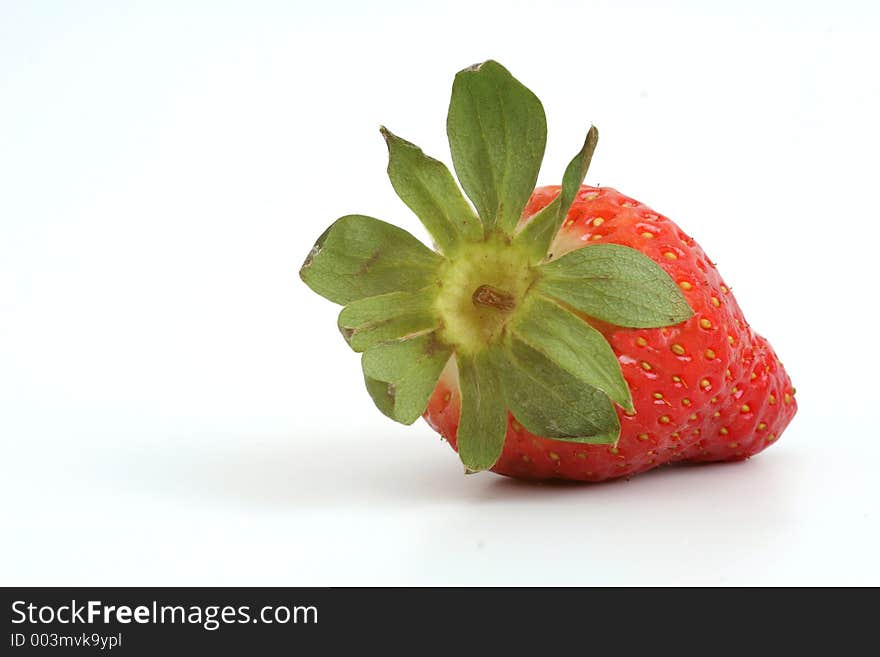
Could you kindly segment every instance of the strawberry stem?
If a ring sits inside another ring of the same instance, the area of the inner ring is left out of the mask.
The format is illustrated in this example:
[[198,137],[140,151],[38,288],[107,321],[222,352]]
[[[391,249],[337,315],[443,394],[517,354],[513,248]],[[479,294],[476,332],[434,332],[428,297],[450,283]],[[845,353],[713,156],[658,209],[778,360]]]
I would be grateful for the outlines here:
[[503,312],[511,312],[516,306],[516,298],[510,293],[490,285],[480,285],[474,292],[472,296],[472,301],[474,305],[487,307],[496,309]]

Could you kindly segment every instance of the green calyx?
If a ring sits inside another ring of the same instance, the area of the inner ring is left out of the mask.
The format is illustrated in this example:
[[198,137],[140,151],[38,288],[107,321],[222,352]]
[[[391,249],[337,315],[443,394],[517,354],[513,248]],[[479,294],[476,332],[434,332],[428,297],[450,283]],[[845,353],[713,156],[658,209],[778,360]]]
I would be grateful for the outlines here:
[[618,439],[620,428],[615,405],[632,412],[632,400],[616,356],[602,334],[591,325],[591,318],[626,327],[658,327],[682,322],[693,314],[674,282],[656,263],[632,248],[609,244],[589,245],[548,262],[546,255],[585,177],[599,135],[591,127],[582,148],[566,168],[559,197],[523,224],[520,217],[536,182],[546,142],[546,122],[540,100],[493,60],[460,72],[455,79],[446,125],[454,167],[471,207],[446,165],[382,127],[389,153],[388,175],[396,192],[420,219],[441,252],[431,251],[403,229],[360,214],[340,218],[319,238],[299,272],[304,282],[321,295],[343,306],[338,328],[353,350],[361,353],[366,388],[381,412],[399,422],[410,424],[423,414],[439,377],[452,358],[457,369],[461,400],[457,450],[468,472],[492,468],[504,448],[508,410],[529,432],[556,440],[612,444]]
[[488,345],[500,342],[511,320],[520,315],[528,292],[536,280],[537,270],[531,266],[525,253],[504,236],[494,234],[484,241],[462,245],[455,257],[447,260],[438,270],[439,286],[435,307],[442,324],[441,337],[446,343],[455,345],[456,353],[472,355],[482,350]]

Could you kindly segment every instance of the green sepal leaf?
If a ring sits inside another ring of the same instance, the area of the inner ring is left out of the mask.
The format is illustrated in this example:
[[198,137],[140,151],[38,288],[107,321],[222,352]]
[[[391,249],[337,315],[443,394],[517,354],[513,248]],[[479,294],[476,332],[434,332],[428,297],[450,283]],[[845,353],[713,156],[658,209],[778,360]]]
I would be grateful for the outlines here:
[[581,150],[570,162],[565,171],[560,193],[554,200],[533,216],[517,235],[516,240],[525,246],[533,263],[537,263],[544,259],[568,212],[585,178],[598,141],[598,130],[592,125]]
[[508,407],[518,422],[533,434],[562,441],[596,444],[614,444],[619,439],[620,429],[619,419],[612,403],[606,394],[580,381],[542,354],[514,337],[508,343],[505,355],[509,366],[501,369],[503,384]]
[[362,355],[362,365],[367,389],[380,411],[395,421],[405,424],[411,424],[423,414],[438,379],[452,352],[450,347],[440,342],[434,332],[406,339],[380,343],[370,347]]
[[558,259],[540,266],[541,277],[535,288],[539,291],[553,297],[590,316],[615,325],[636,328],[651,328],[678,324],[692,316],[693,312],[675,282],[658,264],[636,249],[616,244],[592,244],[568,253]]
[[443,260],[441,256],[427,247],[406,231],[381,220],[361,215],[348,215],[337,220],[319,238],[300,270],[301,279],[317,293],[334,302],[345,305],[355,300],[396,291],[415,291],[437,282],[437,269]]
[[598,131],[595,126],[591,126],[588,132],[581,150],[577,154],[568,165],[563,176],[562,190],[560,195],[561,203],[559,211],[562,219],[567,214],[585,178],[598,142]]
[[457,355],[461,401],[460,420],[457,435],[459,455],[468,472],[476,472],[491,468],[502,454],[507,428],[507,407],[501,382],[500,370],[504,363],[500,359],[499,347],[495,344],[473,355]]
[[536,295],[510,328],[513,336],[544,356],[558,367],[585,384],[602,391],[615,402],[627,410],[633,411],[630,390],[624,378],[617,358],[604,336],[582,319],[552,300]]
[[339,330],[354,351],[361,352],[378,343],[403,338],[435,329],[439,326],[439,319],[433,307],[439,287],[434,286],[415,292],[396,292],[362,299],[352,302],[340,312],[338,323]]
[[498,63],[491,60],[459,72],[454,80],[447,120],[447,130],[454,167],[462,186],[474,205],[487,231],[496,226],[511,235],[536,183],[546,144],[546,120],[543,108],[537,97]]
[[448,255],[454,254],[461,241],[477,241],[483,238],[483,227],[464,197],[447,167],[441,162],[428,156],[417,146],[398,137],[382,126],[381,131],[389,150],[388,174],[395,191],[408,207],[417,215],[442,251]]

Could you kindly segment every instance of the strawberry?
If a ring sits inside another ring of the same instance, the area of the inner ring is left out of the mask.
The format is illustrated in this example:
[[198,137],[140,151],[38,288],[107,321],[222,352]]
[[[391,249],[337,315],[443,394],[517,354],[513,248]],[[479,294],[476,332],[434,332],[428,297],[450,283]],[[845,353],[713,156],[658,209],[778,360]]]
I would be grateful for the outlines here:
[[563,174],[562,185],[534,189],[546,142],[546,124],[541,102],[498,63],[489,61],[456,74],[446,125],[454,167],[469,204],[446,166],[382,127],[389,152],[388,173],[395,191],[420,219],[436,243],[432,251],[402,229],[369,216],[351,215],[340,218],[320,236],[300,271],[303,281],[319,294],[344,306],[337,325],[351,348],[361,354],[366,389],[381,412],[407,425],[422,416],[456,449],[467,473],[485,470],[528,479],[556,478],[595,481],[633,474],[673,461],[745,460],[777,440],[795,413],[794,389],[771,347],[750,329],[728,287],[698,245],[667,218],[615,190],[582,185],[599,136],[594,126]]

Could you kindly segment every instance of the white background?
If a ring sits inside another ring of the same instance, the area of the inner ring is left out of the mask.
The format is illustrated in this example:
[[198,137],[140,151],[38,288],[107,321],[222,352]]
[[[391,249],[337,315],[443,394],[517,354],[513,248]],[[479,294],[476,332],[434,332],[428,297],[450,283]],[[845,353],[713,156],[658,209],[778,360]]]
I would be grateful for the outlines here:
[[[880,432],[877,427],[877,290],[880,16],[875,2],[432,2],[309,2],[2,3],[0,12],[0,583],[7,585],[678,584],[880,584]],[[547,110],[550,138],[540,183],[555,183],[592,121],[602,134],[588,182],[615,186],[674,219],[700,242],[727,278],[753,326],[774,344],[797,386],[800,412],[778,445],[744,464],[667,469],[600,486],[531,485],[488,474],[464,478],[455,455],[425,423],[397,426],[375,410],[362,386],[358,361],[335,332],[336,307],[305,288],[296,273],[314,240],[334,218],[353,211],[378,216],[425,235],[388,184],[380,123],[449,162],[443,122],[454,72],[486,58],[498,59],[541,97]]]

